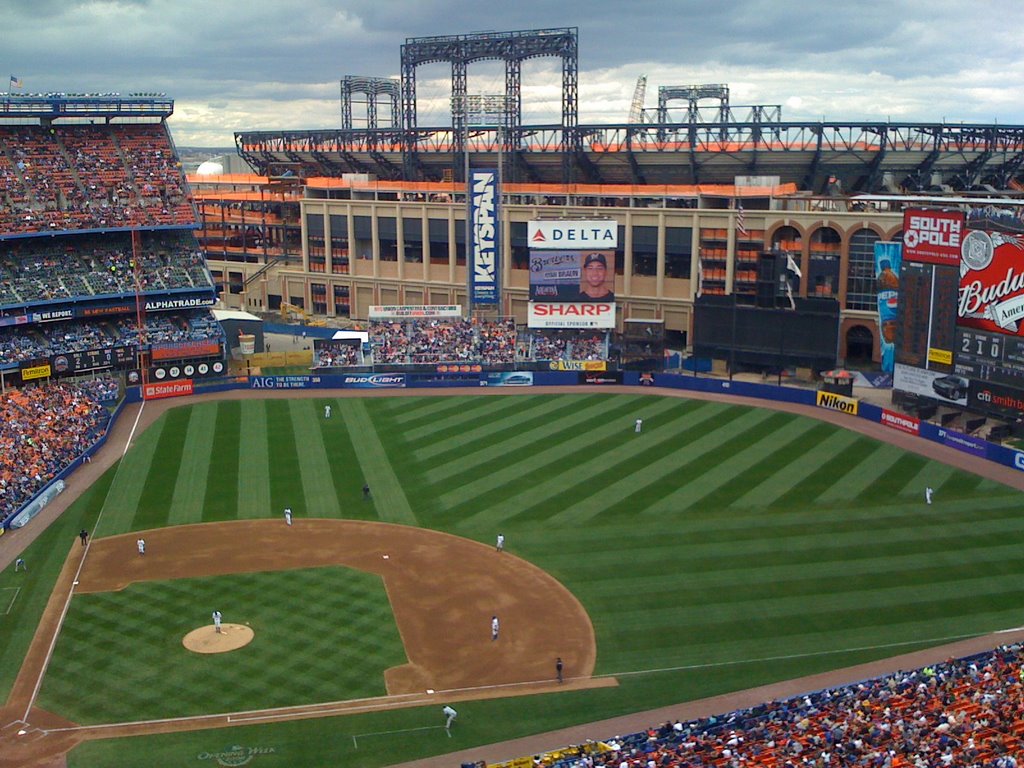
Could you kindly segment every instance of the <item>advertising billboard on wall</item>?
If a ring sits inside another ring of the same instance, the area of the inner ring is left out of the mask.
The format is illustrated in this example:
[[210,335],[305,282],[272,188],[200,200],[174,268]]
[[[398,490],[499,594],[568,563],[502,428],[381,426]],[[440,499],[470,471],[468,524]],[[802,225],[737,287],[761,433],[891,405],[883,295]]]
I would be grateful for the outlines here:
[[1024,337],[1024,246],[1024,235],[985,232],[980,230],[972,230],[964,237],[960,267],[959,299],[957,309],[957,322],[959,326],[980,330]]
[[901,244],[897,242],[876,242],[874,246],[879,326],[881,330],[880,347],[882,362],[882,371],[892,373],[895,354],[895,341],[898,325],[899,280],[901,261]]
[[904,212],[903,237],[904,257],[907,261],[952,266],[959,266],[962,240],[965,232],[965,219],[963,211],[948,211],[909,209]]
[[558,301],[573,302],[614,301],[615,251],[600,251],[596,250],[574,251],[552,250],[552,251],[530,251],[530,301],[554,302]]
[[497,170],[474,169],[469,175],[470,267],[470,296],[472,304],[497,304],[500,296],[499,279],[499,208],[500,194]]
[[541,329],[614,329],[616,316],[615,297],[616,251],[618,244],[618,224],[612,219],[595,220],[542,220],[527,222],[527,239],[530,250],[530,265],[528,327]]

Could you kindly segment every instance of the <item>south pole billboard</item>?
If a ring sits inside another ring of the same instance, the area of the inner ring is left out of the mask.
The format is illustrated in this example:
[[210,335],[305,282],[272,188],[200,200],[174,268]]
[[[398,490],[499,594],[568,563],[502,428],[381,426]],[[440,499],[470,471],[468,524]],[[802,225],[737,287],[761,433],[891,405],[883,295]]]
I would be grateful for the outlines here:
[[961,246],[965,231],[965,220],[964,213],[960,211],[946,211],[911,209],[904,212],[903,256],[906,261],[953,266],[959,265],[961,254]]
[[470,295],[472,304],[497,304],[499,300],[499,266],[498,262],[499,214],[499,195],[497,170],[472,170],[469,177],[470,265]]

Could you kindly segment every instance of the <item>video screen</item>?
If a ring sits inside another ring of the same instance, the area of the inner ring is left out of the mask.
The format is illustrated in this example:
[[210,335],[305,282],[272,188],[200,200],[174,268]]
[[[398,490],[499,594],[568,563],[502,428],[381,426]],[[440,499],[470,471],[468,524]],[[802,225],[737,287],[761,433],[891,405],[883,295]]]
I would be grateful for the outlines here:
[[537,302],[614,302],[615,256],[614,250],[531,250],[530,255],[530,300]]

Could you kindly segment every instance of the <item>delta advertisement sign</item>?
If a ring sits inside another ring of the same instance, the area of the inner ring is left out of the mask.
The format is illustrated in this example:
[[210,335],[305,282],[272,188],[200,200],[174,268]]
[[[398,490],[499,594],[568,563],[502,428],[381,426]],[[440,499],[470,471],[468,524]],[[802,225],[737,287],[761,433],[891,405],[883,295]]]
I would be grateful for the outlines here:
[[578,250],[591,249],[616,249],[618,245],[618,226],[614,220],[599,220],[581,221],[544,220],[528,222],[528,247],[533,250],[544,249]]
[[616,313],[614,302],[582,303],[554,302],[529,302],[528,307],[528,327],[540,329],[559,329],[563,328],[584,329],[614,329]]
[[471,303],[476,304],[497,304],[499,297],[498,244],[499,200],[498,179],[496,170],[473,170],[469,177],[471,270]]
[[965,218],[962,211],[941,211],[910,209],[904,212],[903,237],[903,258],[908,261],[953,266],[959,265],[965,229]]
[[957,325],[985,331],[1022,336],[1021,323],[1024,318],[1024,236],[972,230],[964,237],[961,251],[959,292],[957,312]]

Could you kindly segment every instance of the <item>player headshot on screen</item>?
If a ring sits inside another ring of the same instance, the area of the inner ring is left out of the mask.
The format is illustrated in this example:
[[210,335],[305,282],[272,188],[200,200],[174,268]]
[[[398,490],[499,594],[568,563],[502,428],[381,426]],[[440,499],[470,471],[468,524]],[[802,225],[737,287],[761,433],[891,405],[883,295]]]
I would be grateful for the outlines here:
[[595,252],[587,254],[584,260],[582,272],[582,281],[580,290],[579,301],[614,301],[614,294],[608,282],[607,263],[605,254]]

